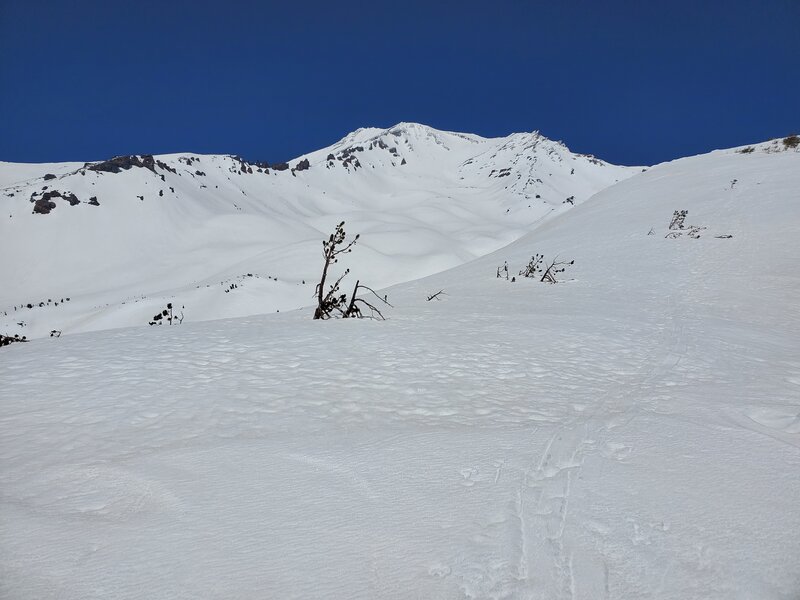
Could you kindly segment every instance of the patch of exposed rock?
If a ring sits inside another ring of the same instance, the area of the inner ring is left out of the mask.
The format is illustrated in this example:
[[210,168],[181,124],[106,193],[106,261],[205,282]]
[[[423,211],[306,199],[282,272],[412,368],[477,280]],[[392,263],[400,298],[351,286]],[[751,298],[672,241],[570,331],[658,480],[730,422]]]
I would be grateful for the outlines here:
[[56,204],[53,200],[56,198],[61,198],[68,201],[72,207],[80,203],[80,201],[75,194],[68,192],[61,192],[57,190],[52,190],[43,193],[41,198],[36,198],[37,192],[31,195],[30,201],[34,204],[33,213],[37,214],[49,214],[52,210],[56,208]]

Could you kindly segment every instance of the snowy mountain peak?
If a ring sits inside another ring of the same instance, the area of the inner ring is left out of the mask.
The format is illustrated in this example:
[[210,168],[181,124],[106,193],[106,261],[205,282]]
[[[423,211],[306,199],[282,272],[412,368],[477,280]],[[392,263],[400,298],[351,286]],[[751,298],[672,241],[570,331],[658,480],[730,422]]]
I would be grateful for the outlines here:
[[327,151],[345,150],[355,147],[367,145],[378,146],[396,146],[400,144],[410,147],[421,144],[432,144],[448,149],[448,141],[454,139],[475,143],[487,140],[475,135],[441,131],[418,123],[402,122],[388,128],[361,128],[347,135],[338,142],[330,147],[311,154],[321,154]]
[[[318,246],[335,224],[345,219],[349,231],[362,234],[353,265],[376,288],[425,276],[460,264],[497,249],[525,234],[543,219],[560,213],[639,170],[587,160],[535,132],[496,138],[442,131],[416,123],[400,123],[388,128],[361,128],[331,146],[280,164],[251,162],[234,155],[127,155],[96,162],[59,165],[0,165],[0,197],[8,217],[0,222],[3,255],[20,257],[0,265],[0,277],[9,284],[0,290],[0,333],[38,337],[55,330],[66,332],[145,324],[159,306],[171,302],[185,307],[186,322],[294,308],[309,304],[318,267]],[[60,298],[72,298],[66,309]]]

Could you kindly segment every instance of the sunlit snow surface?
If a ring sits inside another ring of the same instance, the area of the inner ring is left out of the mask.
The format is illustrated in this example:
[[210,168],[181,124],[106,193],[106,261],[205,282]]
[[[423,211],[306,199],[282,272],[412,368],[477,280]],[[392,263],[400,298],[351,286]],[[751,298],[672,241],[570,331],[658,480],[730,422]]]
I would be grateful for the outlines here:
[[[658,166],[600,193],[498,252],[429,278],[389,288],[388,320],[313,322],[309,311],[155,328],[141,327],[44,339],[3,348],[0,358],[0,598],[63,599],[287,598],[790,599],[800,595],[800,276],[797,264],[800,223],[800,153],[717,153]],[[559,285],[495,279],[496,267],[507,260],[513,275],[535,252],[576,260]],[[687,224],[706,227],[698,238],[665,239],[672,212],[688,209]],[[441,301],[425,297],[441,290]]]

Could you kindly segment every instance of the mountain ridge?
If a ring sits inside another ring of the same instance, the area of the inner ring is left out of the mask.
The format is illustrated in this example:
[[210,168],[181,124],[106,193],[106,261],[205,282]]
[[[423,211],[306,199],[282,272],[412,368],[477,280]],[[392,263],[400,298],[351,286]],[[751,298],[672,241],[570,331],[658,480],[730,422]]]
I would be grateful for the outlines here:
[[[33,165],[0,164],[0,195],[5,213],[0,225],[1,249],[9,257],[0,268],[2,280],[10,283],[0,292],[1,332],[39,337],[53,330],[72,332],[148,323],[150,314],[169,301],[187,306],[187,320],[202,320],[285,310],[309,304],[319,264],[318,248],[337,222],[345,219],[348,231],[362,236],[349,265],[377,288],[436,273],[502,247],[553,215],[569,209],[609,185],[638,173],[641,168],[616,166],[585,155],[579,155],[535,132],[496,138],[442,131],[415,123],[400,123],[388,128],[362,128],[329,146],[277,164],[245,160],[239,156],[184,153],[121,156],[103,161]],[[68,310],[54,299],[72,298]]]

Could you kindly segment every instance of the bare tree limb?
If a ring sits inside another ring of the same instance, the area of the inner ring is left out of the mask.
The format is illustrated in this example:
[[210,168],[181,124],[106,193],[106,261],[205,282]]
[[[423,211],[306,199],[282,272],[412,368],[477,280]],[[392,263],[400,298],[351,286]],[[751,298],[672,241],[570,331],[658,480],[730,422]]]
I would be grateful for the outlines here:
[[558,282],[557,275],[565,271],[566,267],[574,264],[574,260],[570,261],[558,261],[557,255],[556,258],[551,261],[544,272],[540,281],[554,284]]
[[378,300],[391,307],[392,306],[388,301],[386,297],[381,298],[373,289],[368,286],[361,284],[357,281],[353,290],[348,308],[343,315],[344,318],[362,318],[364,315],[357,304],[361,303],[371,311],[370,317],[385,320],[385,318],[381,312],[376,306],[364,299],[357,297],[359,289],[364,289],[372,293]]

